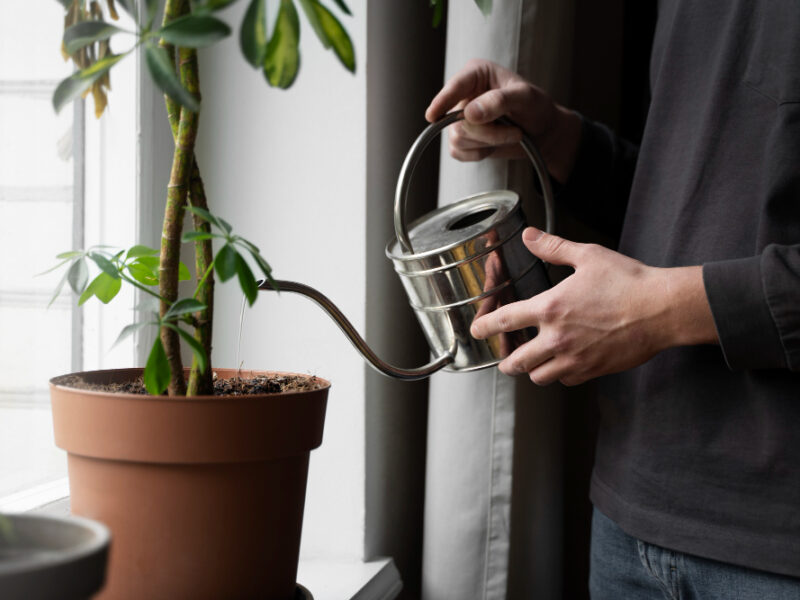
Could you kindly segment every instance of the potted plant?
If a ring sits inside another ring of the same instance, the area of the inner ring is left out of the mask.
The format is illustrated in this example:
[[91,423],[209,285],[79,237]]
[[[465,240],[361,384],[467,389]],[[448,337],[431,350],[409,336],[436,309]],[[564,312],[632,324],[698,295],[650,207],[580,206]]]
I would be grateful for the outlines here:
[[[156,302],[148,317],[123,329],[119,341],[148,326],[159,329],[144,369],[85,372],[51,379],[51,394],[56,444],[67,451],[72,512],[107,523],[112,533],[111,560],[103,598],[266,598],[286,600],[303,594],[295,583],[309,454],[321,441],[329,382],[313,377],[281,373],[260,373],[215,369],[210,365],[215,273],[222,282],[236,277],[249,305],[258,297],[258,283],[248,261],[272,284],[271,269],[254,244],[236,234],[230,224],[209,208],[194,150],[200,105],[197,50],[229,36],[232,29],[215,14],[236,0],[166,0],[158,23],[159,0],[104,0],[59,0],[65,9],[64,57],[73,61],[78,70],[58,85],[52,100],[57,111],[81,95],[91,94],[98,118],[106,108],[110,69],[140,47],[148,73],[165,95],[166,110],[175,143],[160,250],[138,245],[124,249],[96,247],[59,254],[64,274],[55,296],[68,284],[83,303],[94,297],[108,304],[125,283]],[[271,35],[267,31],[265,0],[250,0],[238,33],[243,57],[275,87],[289,88],[299,70],[299,12],[303,13],[324,46],[332,50],[347,70],[355,71],[354,51],[349,35],[333,12],[318,0],[287,0],[281,0]],[[191,296],[179,297],[179,281],[191,279],[190,271],[179,260],[182,243],[195,246],[195,284]],[[118,6],[136,22],[133,31],[115,25]],[[132,36],[134,42],[123,52],[111,51],[117,37]],[[183,366],[181,339],[191,351],[191,365]],[[185,212],[191,213],[195,230],[182,232]],[[343,0],[333,0],[340,12],[350,12]]]

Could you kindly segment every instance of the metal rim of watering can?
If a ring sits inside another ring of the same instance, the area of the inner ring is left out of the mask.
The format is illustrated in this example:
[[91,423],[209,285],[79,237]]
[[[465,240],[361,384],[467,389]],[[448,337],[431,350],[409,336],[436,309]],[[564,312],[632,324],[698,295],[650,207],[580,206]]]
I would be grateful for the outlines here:
[[[403,251],[410,254],[414,253],[405,221],[405,207],[412,175],[421,158],[424,151],[444,128],[464,118],[464,110],[458,110],[446,114],[439,120],[429,125],[419,136],[411,147],[401,168],[395,194],[394,217],[395,233]],[[497,121],[501,123],[519,128],[522,132],[522,138],[520,144],[526,155],[532,163],[540,184],[545,208],[546,225],[545,230],[549,233],[553,233],[555,224],[553,192],[548,172],[541,156],[531,139],[520,126],[507,117],[501,117]]]

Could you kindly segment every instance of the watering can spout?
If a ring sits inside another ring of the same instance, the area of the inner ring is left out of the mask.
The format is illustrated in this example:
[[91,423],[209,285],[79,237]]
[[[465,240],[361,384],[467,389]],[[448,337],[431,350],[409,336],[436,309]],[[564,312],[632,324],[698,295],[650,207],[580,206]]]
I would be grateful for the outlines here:
[[[297,282],[280,280],[276,280],[277,291],[297,293],[311,299],[331,317],[366,361],[377,371],[392,378],[410,381],[423,379],[454,362],[457,346],[456,340],[453,339],[451,346],[445,353],[422,367],[411,369],[398,368],[387,363],[378,357],[346,317],[330,299],[314,288]],[[259,285],[259,289],[265,291],[276,291],[274,287],[269,282],[264,282]]]

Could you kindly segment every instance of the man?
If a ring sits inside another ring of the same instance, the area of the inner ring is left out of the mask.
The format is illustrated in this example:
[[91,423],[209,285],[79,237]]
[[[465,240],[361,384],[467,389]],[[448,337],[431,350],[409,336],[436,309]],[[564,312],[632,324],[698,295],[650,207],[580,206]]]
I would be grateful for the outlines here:
[[652,99],[641,146],[636,149],[606,128],[554,103],[543,91],[509,71],[485,61],[471,61],[442,88],[425,113],[432,122],[452,108],[464,108],[466,119],[450,128],[450,151],[459,160],[518,156],[519,130],[492,122],[506,114],[535,140],[554,180],[563,186],[557,198],[578,215],[619,236],[619,252],[567,240],[529,228],[522,235],[529,250],[545,261],[574,267],[574,273],[549,291],[475,319],[471,333],[479,338],[534,325],[540,334],[506,358],[498,367],[506,374],[527,373],[536,384],[577,384],[602,375],[600,404],[602,416],[590,496],[594,504],[590,588],[593,598],[800,598],[800,4],[794,0],[663,0],[659,5],[650,76]]

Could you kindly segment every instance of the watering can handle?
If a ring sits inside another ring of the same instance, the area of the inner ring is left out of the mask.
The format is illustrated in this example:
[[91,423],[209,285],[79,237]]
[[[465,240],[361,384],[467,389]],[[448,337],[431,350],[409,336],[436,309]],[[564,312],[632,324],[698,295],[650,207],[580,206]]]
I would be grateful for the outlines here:
[[[405,208],[411,177],[424,151],[430,143],[446,127],[464,118],[463,110],[458,110],[446,114],[439,120],[429,125],[420,135],[411,147],[401,168],[395,195],[394,220],[396,235],[405,253],[413,253],[413,249],[405,222]],[[523,129],[520,143],[525,153],[532,163],[541,186],[546,216],[546,230],[549,234],[554,232],[554,200],[548,172],[544,162],[536,147]],[[521,128],[511,120],[505,117],[500,117],[497,121],[503,124]]]
[[265,291],[294,292],[308,297],[320,306],[336,323],[357,350],[370,364],[373,368],[385,375],[398,379],[409,381],[424,379],[454,361],[457,348],[455,339],[445,354],[436,358],[429,363],[419,368],[407,369],[395,367],[380,359],[371,349],[350,322],[334,303],[323,294],[314,288],[297,282],[278,280],[274,282],[278,290],[267,282],[260,283],[259,289]]

